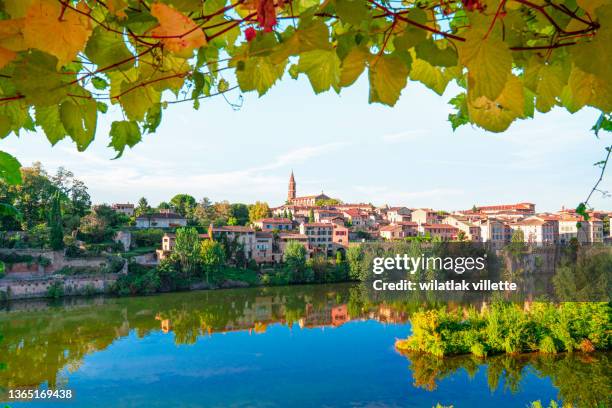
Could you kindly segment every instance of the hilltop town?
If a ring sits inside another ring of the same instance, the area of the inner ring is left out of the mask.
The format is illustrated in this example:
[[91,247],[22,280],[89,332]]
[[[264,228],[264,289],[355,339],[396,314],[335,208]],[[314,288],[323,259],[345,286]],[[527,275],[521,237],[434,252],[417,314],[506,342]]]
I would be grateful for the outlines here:
[[[198,202],[190,194],[178,194],[152,208],[144,197],[137,203],[92,204],[86,186],[67,170],[61,168],[56,175],[49,175],[40,164],[22,170],[24,183],[18,187],[1,186],[0,200],[14,211],[0,218],[0,298],[11,298],[108,292],[118,294],[131,294],[202,288],[335,282],[366,280],[371,276],[370,258],[375,251],[407,251],[413,243],[463,242],[487,251],[510,248],[519,243],[544,250],[583,245],[612,243],[609,219],[612,212],[590,211],[586,220],[573,210],[562,209],[554,213],[538,212],[533,202],[480,206],[458,211],[346,202],[326,194],[298,195],[298,184],[292,171],[289,179],[286,201],[273,208],[263,201],[252,204],[213,202],[205,198]],[[546,266],[551,272],[560,258],[554,258]],[[593,262],[609,262],[608,257]]]
[[[612,212],[591,211],[587,221],[573,210],[563,208],[555,213],[540,213],[536,211],[536,205],[528,202],[473,207],[462,211],[448,212],[441,209],[421,208],[411,208],[404,206],[376,206],[366,203],[346,203],[322,193],[314,195],[298,196],[295,177],[292,171],[289,179],[287,199],[284,204],[269,209],[269,216],[250,221],[247,225],[210,225],[202,237],[235,239],[243,245],[246,257],[260,264],[282,262],[285,245],[292,240],[304,245],[310,255],[317,253],[331,255],[338,251],[344,251],[351,245],[372,241],[386,241],[412,239],[427,241],[466,241],[484,243],[499,246],[516,241],[537,245],[569,244],[573,239],[582,244],[612,242],[609,220]],[[135,217],[135,228],[161,228],[170,229],[185,226],[189,223],[185,217],[167,208],[158,212]],[[167,232],[163,237],[157,257],[163,259],[173,252],[175,233]],[[112,208],[130,217],[134,216],[135,208],[134,204],[113,204]]]

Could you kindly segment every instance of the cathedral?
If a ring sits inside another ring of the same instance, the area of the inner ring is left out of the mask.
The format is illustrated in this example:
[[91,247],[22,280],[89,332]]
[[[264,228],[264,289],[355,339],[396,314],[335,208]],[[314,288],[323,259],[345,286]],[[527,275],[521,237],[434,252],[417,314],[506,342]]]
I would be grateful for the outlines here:
[[288,205],[305,206],[315,206],[317,200],[322,200],[329,199],[331,198],[322,193],[318,195],[307,196],[297,197],[297,189],[294,175],[292,171],[290,176],[288,190],[287,203]]

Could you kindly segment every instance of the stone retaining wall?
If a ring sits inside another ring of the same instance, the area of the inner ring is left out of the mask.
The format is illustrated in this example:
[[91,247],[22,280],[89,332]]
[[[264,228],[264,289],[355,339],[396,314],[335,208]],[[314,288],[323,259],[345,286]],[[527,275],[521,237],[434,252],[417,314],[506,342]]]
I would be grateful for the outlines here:
[[5,292],[0,298],[15,299],[38,298],[47,296],[49,288],[58,281],[62,285],[66,296],[105,293],[110,290],[111,285],[115,283],[119,275],[117,274],[109,274],[105,275],[77,276],[64,276],[46,277],[23,279],[16,279],[6,278],[0,280],[0,293]]

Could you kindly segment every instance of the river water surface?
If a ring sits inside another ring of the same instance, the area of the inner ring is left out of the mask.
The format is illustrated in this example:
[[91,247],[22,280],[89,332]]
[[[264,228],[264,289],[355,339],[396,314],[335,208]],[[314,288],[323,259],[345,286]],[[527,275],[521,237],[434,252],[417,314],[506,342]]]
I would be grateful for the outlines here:
[[[416,310],[443,305],[430,301],[411,299],[385,299],[366,290],[365,286],[344,284],[190,292],[131,298],[70,299],[54,306],[42,301],[10,303],[0,314],[0,400],[12,406],[153,407],[247,407],[353,406],[432,407],[438,403],[458,407],[526,407],[533,401],[565,400],[583,406],[610,403],[610,354],[498,357],[482,360],[471,357],[440,359],[422,355],[403,356],[394,349],[395,340],[410,335],[409,316]],[[72,389],[74,397],[70,402],[9,401],[9,389]]]

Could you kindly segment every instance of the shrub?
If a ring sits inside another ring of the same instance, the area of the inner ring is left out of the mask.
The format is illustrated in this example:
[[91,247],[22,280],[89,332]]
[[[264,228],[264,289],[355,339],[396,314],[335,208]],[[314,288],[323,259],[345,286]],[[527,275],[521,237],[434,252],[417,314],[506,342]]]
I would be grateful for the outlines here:
[[84,251],[74,244],[73,244],[66,246],[65,252],[65,256],[71,258],[76,258],[84,256]]
[[554,339],[550,336],[546,336],[540,341],[539,346],[539,351],[543,353],[550,354],[556,354],[557,350]]
[[460,312],[448,312],[443,309],[414,313],[411,319],[413,333],[409,338],[396,343],[396,348],[429,353],[438,356],[472,353],[481,356],[491,353],[506,353],[511,354],[536,351],[550,354],[577,349],[587,352],[597,349],[602,350],[610,350],[610,303],[578,302],[556,306],[535,303],[529,312],[523,311],[518,305],[498,302],[480,314],[469,312],[466,319]]
[[159,247],[161,244],[162,238],[164,234],[164,231],[160,229],[144,229],[132,231],[132,240],[133,244],[137,247]]
[[54,298],[52,299],[57,299],[64,296],[64,287],[63,283],[59,281],[55,281],[48,287],[47,292],[47,297]]
[[474,343],[470,348],[471,353],[478,357],[485,357],[487,356],[487,352],[484,345],[481,343]]
[[88,296],[92,296],[98,293],[97,289],[91,284],[87,284],[83,289],[83,295]]
[[148,294],[157,292],[160,288],[161,282],[159,274],[156,268],[148,268],[131,262],[128,269],[128,274],[119,276],[114,288],[114,292],[120,295]]
[[52,261],[47,258],[42,256],[39,256],[37,259],[37,263],[41,266],[46,267],[50,265]]
[[34,259],[31,255],[20,255],[15,252],[12,252],[8,254],[0,254],[0,261],[4,261],[3,262],[8,264],[21,263],[32,263]]
[[127,261],[121,257],[117,256],[108,256],[107,259],[107,263],[102,269],[100,272],[105,274],[108,273],[118,273],[123,269],[124,263]]

